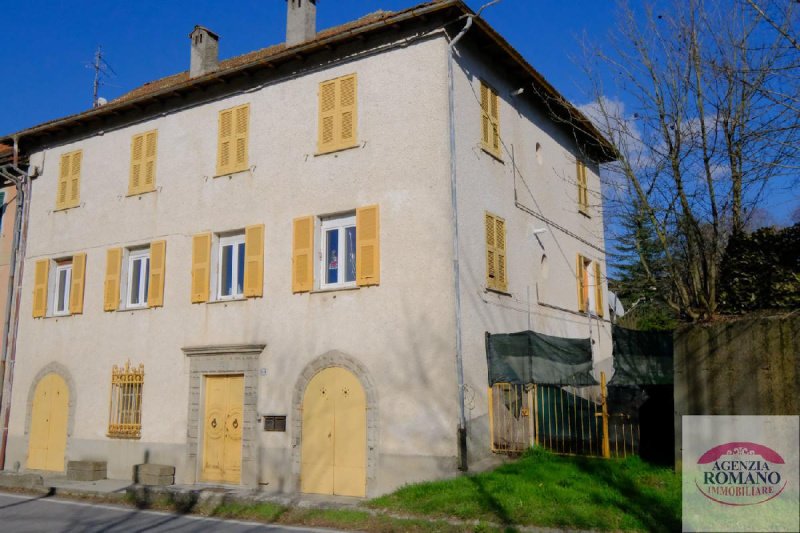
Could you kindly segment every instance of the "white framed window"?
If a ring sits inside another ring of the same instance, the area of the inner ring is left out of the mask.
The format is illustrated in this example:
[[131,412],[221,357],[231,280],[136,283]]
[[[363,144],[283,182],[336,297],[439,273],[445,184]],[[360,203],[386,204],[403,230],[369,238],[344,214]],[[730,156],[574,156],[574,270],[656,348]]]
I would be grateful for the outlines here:
[[150,250],[148,249],[130,250],[128,254],[128,266],[126,307],[131,308],[147,307],[148,303],[148,295],[150,271]]
[[347,215],[321,219],[320,230],[320,243],[321,247],[320,254],[320,289],[356,286],[356,217],[353,213]]
[[245,262],[245,234],[239,234],[219,237],[217,279],[217,299],[226,300],[243,298],[243,293]]
[[57,316],[61,316],[70,314],[69,301],[70,303],[70,293],[72,278],[72,261],[64,261],[56,264],[54,276],[53,304],[52,302],[53,315]]

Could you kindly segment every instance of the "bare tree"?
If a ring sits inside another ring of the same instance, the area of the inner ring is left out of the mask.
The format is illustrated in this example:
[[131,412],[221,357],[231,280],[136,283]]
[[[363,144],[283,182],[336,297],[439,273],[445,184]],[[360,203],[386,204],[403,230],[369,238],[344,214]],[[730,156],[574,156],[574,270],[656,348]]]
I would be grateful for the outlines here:
[[[598,128],[612,143],[616,160],[604,169],[607,217],[622,216],[644,220],[658,246],[670,289],[661,295],[672,308],[690,320],[710,319],[718,309],[718,284],[724,247],[730,234],[745,231],[747,221],[771,186],[785,185],[798,175],[800,156],[800,115],[797,111],[799,52],[782,32],[768,30],[769,23],[743,0],[671,0],[653,5],[620,8],[619,27],[613,32],[611,50],[588,46],[587,79],[591,81],[593,103],[583,109]],[[794,27],[799,9],[787,2],[782,11],[770,10],[778,28]],[[651,272],[644,257],[640,257],[646,272]]]

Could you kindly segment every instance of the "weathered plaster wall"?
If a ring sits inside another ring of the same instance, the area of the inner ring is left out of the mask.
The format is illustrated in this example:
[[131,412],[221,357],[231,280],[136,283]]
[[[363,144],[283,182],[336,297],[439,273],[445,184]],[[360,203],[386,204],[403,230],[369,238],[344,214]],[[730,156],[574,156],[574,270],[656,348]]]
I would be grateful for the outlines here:
[[1,189],[4,194],[2,209],[2,219],[0,222],[0,316],[5,317],[6,305],[6,301],[8,293],[8,279],[10,272],[11,253],[13,242],[14,226],[16,211],[16,189],[13,185]]

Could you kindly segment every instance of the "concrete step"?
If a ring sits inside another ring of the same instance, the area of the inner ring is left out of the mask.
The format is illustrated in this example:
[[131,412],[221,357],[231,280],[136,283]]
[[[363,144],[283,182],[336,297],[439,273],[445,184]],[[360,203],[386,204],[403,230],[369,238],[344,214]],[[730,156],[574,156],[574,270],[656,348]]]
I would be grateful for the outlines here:
[[43,487],[43,479],[42,475],[30,473],[24,473],[5,471],[0,471],[0,487],[11,488],[23,488],[30,489]]

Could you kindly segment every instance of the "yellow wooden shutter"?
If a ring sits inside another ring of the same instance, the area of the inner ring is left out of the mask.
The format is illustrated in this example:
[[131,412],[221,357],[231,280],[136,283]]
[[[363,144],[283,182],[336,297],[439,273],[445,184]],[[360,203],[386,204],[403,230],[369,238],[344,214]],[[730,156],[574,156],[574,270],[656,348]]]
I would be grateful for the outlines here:
[[218,140],[217,175],[225,174],[230,172],[233,165],[233,122],[234,118],[233,109],[228,109],[219,112],[218,125]]
[[499,156],[500,154],[499,116],[499,108],[498,95],[496,91],[492,90],[490,92],[490,101],[489,112],[492,124],[491,139],[491,147],[495,154]]
[[338,141],[341,147],[346,147],[354,145],[357,141],[357,79],[355,73],[338,79],[338,105],[337,112],[339,123],[339,137]]
[[362,286],[378,285],[380,281],[380,234],[379,205],[364,206],[356,210],[356,277],[357,285]]
[[192,242],[192,260],[191,283],[191,303],[200,303],[208,301],[209,293],[211,262],[211,241],[212,237],[211,233],[202,233],[194,236]]
[[603,317],[604,315],[603,288],[601,273],[600,263],[596,260],[594,264],[595,292],[596,312],[598,316]]
[[495,217],[487,212],[485,216],[486,244],[486,283],[488,288],[497,289],[497,283],[496,236],[495,238],[496,226]]
[[578,187],[578,198],[579,210],[584,213],[588,213],[588,186],[586,174],[586,167],[584,162],[579,159],[576,162],[576,167]]
[[244,279],[244,297],[261,297],[263,294],[263,274],[264,252],[264,224],[249,226],[245,229],[245,256]]
[[483,148],[499,158],[501,153],[500,146],[499,121],[499,102],[497,92],[481,80],[480,88],[481,110],[481,144]]
[[351,74],[335,79],[320,83],[319,90],[318,145],[318,152],[323,153],[357,145],[357,74]]
[[144,134],[144,148],[143,181],[141,185],[142,192],[150,191],[154,189],[155,185],[155,180],[157,152],[157,129]]
[[336,97],[336,80],[334,80],[320,83],[319,93],[318,144],[318,150],[320,153],[329,151],[334,149],[335,143]]
[[485,83],[481,82],[480,87],[481,109],[481,143],[487,149],[490,145],[491,121],[489,114],[489,102],[490,98],[489,89]]
[[80,205],[80,188],[82,159],[82,150],[77,151],[72,153],[70,169],[70,174],[69,195],[67,201],[68,207],[74,207]]
[[144,148],[145,134],[140,134],[132,136],[131,145],[131,160],[129,184],[129,194],[136,194],[140,192],[142,187],[143,170]]
[[71,154],[63,154],[60,159],[60,166],[59,177],[57,186],[56,209],[62,209],[67,207],[67,202],[71,164]]
[[69,310],[71,314],[81,314],[83,310],[85,278],[86,258],[86,253],[76,253],[72,259],[72,269],[70,293]]
[[495,239],[497,283],[497,289],[507,292],[506,250],[506,237],[505,220],[495,216]]
[[48,289],[48,284],[50,259],[42,259],[35,262],[34,284],[33,301],[33,318],[40,318],[46,316]]
[[584,258],[578,253],[576,260],[576,280],[578,299],[578,308],[579,312],[586,312],[587,308],[586,287],[586,273],[584,265]]
[[107,250],[107,256],[106,271],[104,283],[104,311],[113,311],[117,309],[119,305],[120,291],[120,280],[121,270],[122,248],[111,248]]
[[161,240],[159,241],[153,241],[150,246],[150,269],[148,293],[148,307],[158,307],[163,306],[164,294],[165,265],[166,253],[166,241]]
[[294,219],[293,224],[293,249],[292,256],[293,260],[292,271],[292,290],[294,293],[311,291],[313,287],[313,250],[314,216],[308,216]]
[[248,168],[249,120],[249,105],[246,104],[233,109],[234,115],[234,125],[233,138],[234,142],[233,165],[233,171],[241,171]]

